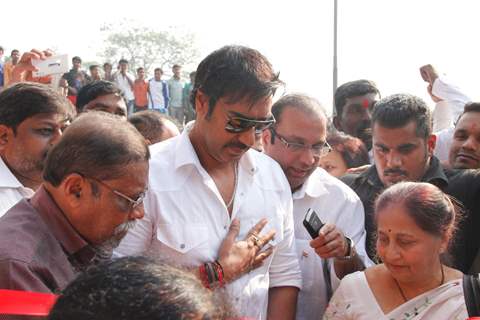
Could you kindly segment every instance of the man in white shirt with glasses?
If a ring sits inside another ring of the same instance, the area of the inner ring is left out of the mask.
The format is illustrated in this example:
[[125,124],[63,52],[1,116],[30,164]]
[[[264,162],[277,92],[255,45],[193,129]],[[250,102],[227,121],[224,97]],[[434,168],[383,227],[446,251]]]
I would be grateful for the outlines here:
[[[146,215],[121,243],[118,252],[125,255],[138,254],[146,251],[165,260],[188,267],[196,267],[207,261],[215,260],[222,240],[233,226],[239,231],[237,239],[242,239],[252,258],[245,268],[231,268],[228,261],[217,260],[223,269],[226,284],[222,289],[239,315],[259,319],[294,319],[298,290],[301,286],[301,274],[295,251],[291,194],[288,182],[277,163],[263,154],[250,149],[263,131],[275,122],[271,112],[272,98],[276,90],[282,83],[266,58],[255,50],[240,46],[226,46],[210,54],[199,64],[191,99],[197,113],[197,119],[192,126],[188,126],[181,135],[156,145],[156,152],[150,163],[150,182],[145,204]],[[204,264],[204,269],[200,269],[200,275],[207,269],[209,277],[201,279],[208,286],[212,277],[212,265]]]
[[[313,98],[298,94],[291,94],[281,98],[273,105],[272,112],[277,122],[263,133],[263,143],[266,153],[279,163],[288,179],[293,197],[293,209],[296,246],[303,279],[303,287],[299,294],[296,318],[301,320],[320,319],[334,290],[342,277],[355,271],[362,270],[371,263],[365,251],[364,209],[360,200],[354,191],[318,166],[320,158],[331,150],[326,140],[327,118],[320,104]],[[303,225],[307,210],[312,208],[324,224],[314,241]]]

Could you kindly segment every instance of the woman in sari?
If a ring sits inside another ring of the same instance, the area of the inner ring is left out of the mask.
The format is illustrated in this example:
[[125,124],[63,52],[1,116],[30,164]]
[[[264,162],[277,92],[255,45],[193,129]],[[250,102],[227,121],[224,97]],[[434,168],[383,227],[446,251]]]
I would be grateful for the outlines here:
[[377,227],[377,238],[376,243],[377,253],[383,263],[367,269],[363,272],[356,272],[345,277],[332,298],[324,316],[323,320],[338,319],[380,319],[395,320],[464,319],[468,318],[462,288],[462,273],[443,264],[440,258],[447,250],[455,228],[456,210],[450,199],[435,186],[427,183],[401,182],[388,188],[378,197],[375,207],[375,216]]

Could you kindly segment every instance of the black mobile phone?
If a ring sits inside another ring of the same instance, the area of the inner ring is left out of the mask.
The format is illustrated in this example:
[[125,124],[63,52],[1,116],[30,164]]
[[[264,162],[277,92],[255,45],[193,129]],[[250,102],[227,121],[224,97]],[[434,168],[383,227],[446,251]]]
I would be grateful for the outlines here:
[[312,239],[314,239],[318,237],[319,231],[323,226],[324,224],[313,209],[309,208],[303,221],[303,224],[310,235],[311,235]]

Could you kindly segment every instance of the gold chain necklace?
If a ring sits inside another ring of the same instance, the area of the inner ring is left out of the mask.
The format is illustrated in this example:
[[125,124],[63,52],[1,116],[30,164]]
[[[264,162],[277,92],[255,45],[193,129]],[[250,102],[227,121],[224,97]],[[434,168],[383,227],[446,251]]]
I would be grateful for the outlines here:
[[[404,302],[406,302],[410,299],[407,299],[407,298],[395,277],[392,276],[393,279],[401,295],[404,300]],[[444,269],[442,263],[441,266],[441,281],[439,285],[440,287],[444,282]]]

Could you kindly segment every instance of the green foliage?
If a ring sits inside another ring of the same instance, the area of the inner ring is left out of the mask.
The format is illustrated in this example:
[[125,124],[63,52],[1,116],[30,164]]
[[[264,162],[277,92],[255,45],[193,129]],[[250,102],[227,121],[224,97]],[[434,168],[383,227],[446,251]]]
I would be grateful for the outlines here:
[[108,61],[112,62],[115,71],[115,65],[118,60],[122,58],[129,60],[130,69],[132,73],[139,67],[144,67],[147,72],[152,72],[154,68],[160,67],[165,71],[170,68],[174,64],[179,64],[183,66],[187,66],[197,62],[199,54],[195,44],[195,38],[193,34],[183,32],[177,28],[171,28],[167,31],[158,31],[146,26],[141,25],[137,22],[130,20],[112,24],[104,25],[100,30],[106,35],[105,46],[100,54]]

